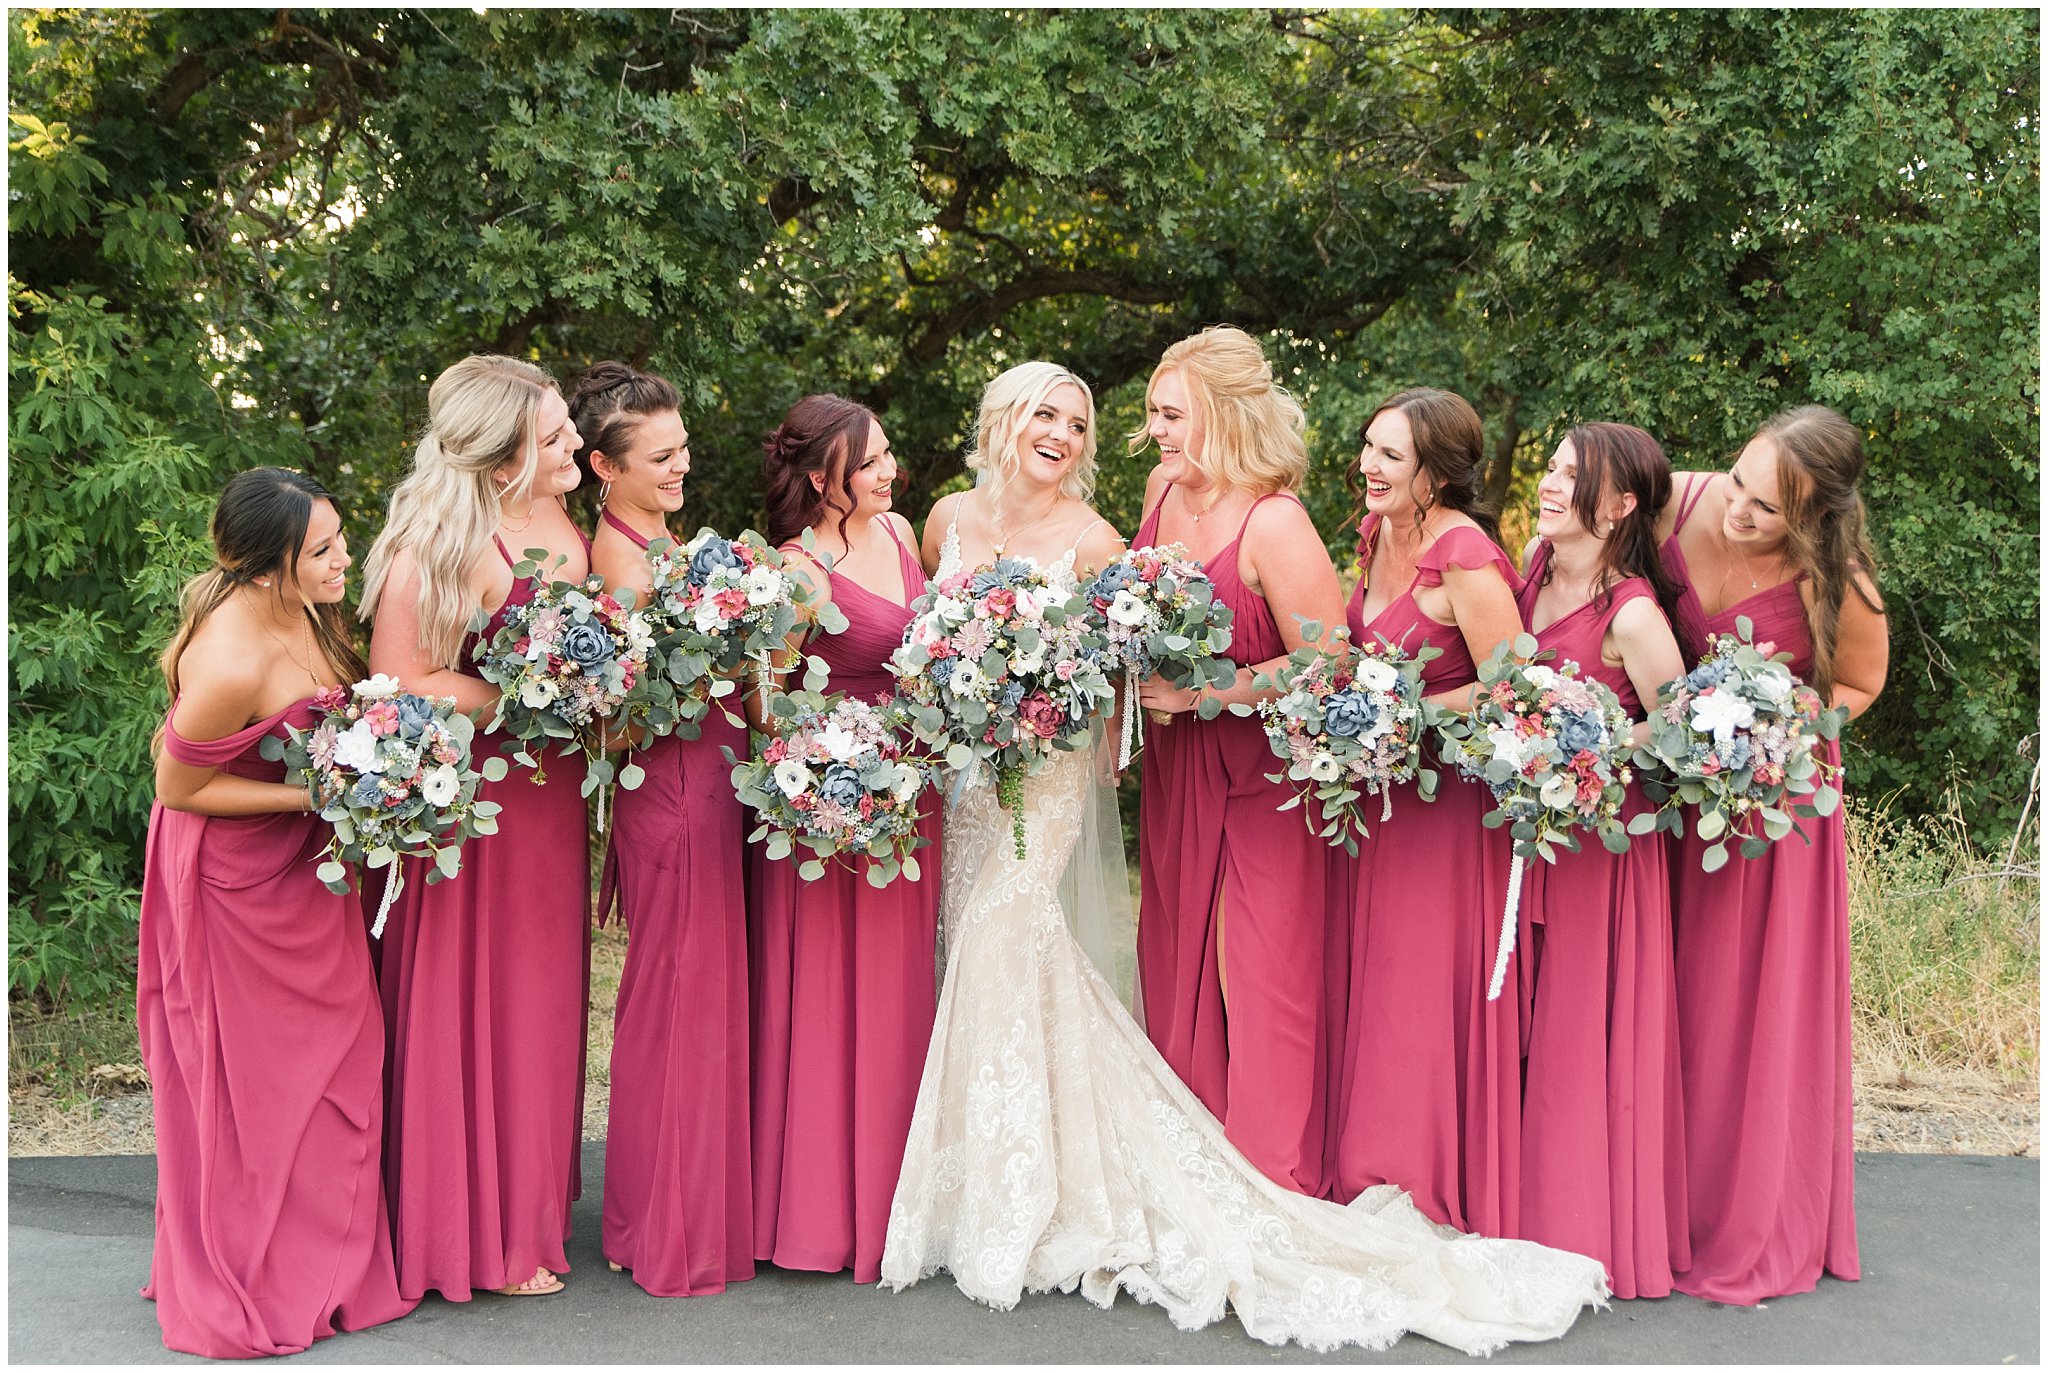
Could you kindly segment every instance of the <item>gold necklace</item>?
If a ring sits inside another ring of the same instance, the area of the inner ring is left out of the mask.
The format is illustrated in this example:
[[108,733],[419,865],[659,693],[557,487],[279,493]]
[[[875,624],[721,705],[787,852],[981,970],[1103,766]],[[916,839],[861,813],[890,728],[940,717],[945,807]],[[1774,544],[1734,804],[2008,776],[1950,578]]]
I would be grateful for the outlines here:
[[1227,494],[1225,490],[1219,487],[1207,506],[1198,512],[1194,510],[1184,491],[1184,501],[1188,502],[1188,509],[1193,521],[1199,523],[1206,515],[1215,511]]
[[313,668],[314,650],[311,614],[301,610],[301,623],[304,651],[303,658],[293,653],[290,646],[283,637],[277,634],[266,619],[262,624],[266,633],[285,650],[295,663],[303,667],[316,690],[325,686]]
[[1034,527],[1048,517],[1061,503],[1061,495],[1056,491],[1051,501],[1035,516],[1014,532],[1008,530],[1000,501],[992,498],[991,503],[993,514],[991,522],[995,532],[994,549],[998,557],[1002,556],[1010,540]]

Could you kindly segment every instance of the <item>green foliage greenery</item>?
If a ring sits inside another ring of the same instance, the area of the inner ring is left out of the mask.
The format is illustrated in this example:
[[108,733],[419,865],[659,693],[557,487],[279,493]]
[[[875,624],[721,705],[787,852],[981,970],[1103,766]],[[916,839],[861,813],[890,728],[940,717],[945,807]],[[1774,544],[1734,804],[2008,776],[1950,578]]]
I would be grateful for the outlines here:
[[905,465],[909,515],[955,484],[979,388],[1008,364],[1053,356],[1098,384],[1104,513],[1130,530],[1150,458],[1124,450],[1149,368],[1176,337],[1223,320],[1260,332],[1311,415],[1310,512],[1348,563],[1346,466],[1374,401],[1407,383],[1456,388],[1482,409],[1511,535],[1549,445],[1582,418],[1642,423],[1687,467],[1721,465],[1770,412],[1814,399],[1862,424],[1894,649],[1890,688],[1850,736],[1850,787],[1914,800],[1959,787],[1981,844],[2011,833],[2027,794],[2037,681],[2038,23],[2023,11],[492,11],[10,10],[10,988],[85,1003],[126,989],[150,781],[148,742],[165,706],[154,664],[224,477],[261,461],[304,467],[338,493],[350,541],[365,548],[410,457],[431,376],[472,350],[530,355],[566,379],[603,356],[657,368],[679,383],[694,441],[691,520],[731,531],[759,519],[758,440],[801,393],[831,388],[877,408]]

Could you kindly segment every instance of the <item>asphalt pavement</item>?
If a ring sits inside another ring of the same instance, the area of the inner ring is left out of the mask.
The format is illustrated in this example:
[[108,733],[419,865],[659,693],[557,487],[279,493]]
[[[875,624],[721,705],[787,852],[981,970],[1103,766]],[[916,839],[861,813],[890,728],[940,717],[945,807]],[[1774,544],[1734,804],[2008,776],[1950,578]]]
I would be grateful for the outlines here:
[[[322,1341],[294,1363],[699,1363],[959,1362],[1142,1363],[1466,1362],[1465,1356],[1411,1335],[1389,1352],[1323,1355],[1253,1342],[1231,1318],[1196,1333],[1176,1330],[1161,1311],[1123,1297],[1106,1313],[1076,1295],[1027,1296],[1015,1310],[997,1313],[963,1297],[943,1275],[898,1294],[853,1284],[848,1277],[772,1270],[712,1298],[654,1299],[606,1267],[596,1246],[603,1145],[585,1145],[586,1196],[575,1208],[568,1291],[543,1298],[482,1297],[462,1305],[431,1297],[403,1321]],[[1510,1346],[1494,1363],[2038,1363],[2040,1350],[2039,1161],[2026,1158],[1876,1154],[1858,1156],[1857,1179],[1863,1280],[1852,1284],[1824,1278],[1817,1291],[1742,1309],[1681,1297],[1615,1303],[1605,1311],[1586,1311],[1561,1341]],[[154,1159],[141,1157],[10,1159],[8,1359],[18,1363],[199,1363],[161,1347],[152,1306],[136,1294],[147,1275],[151,1244]]]

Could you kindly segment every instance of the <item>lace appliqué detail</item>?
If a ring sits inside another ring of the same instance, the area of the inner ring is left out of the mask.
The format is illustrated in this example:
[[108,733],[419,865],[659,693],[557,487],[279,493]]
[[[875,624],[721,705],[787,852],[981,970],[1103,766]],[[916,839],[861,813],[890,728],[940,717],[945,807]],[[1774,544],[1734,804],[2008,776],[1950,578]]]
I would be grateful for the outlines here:
[[[1086,751],[1062,756],[1024,787],[1027,858],[1015,858],[1008,817],[985,782],[969,786],[947,812],[940,909],[948,955],[935,1026],[887,1231],[881,1279],[898,1289],[945,1269],[967,1295],[1004,1309],[1027,1291],[1074,1291],[1107,1308],[1119,1289],[1164,1307],[1177,1326],[1198,1329],[1234,1310],[1249,1334],[1267,1343],[1385,1348],[1411,1330],[1472,1354],[1563,1334],[1586,1304],[1604,1304],[1606,1288],[1598,1261],[1525,1242],[1465,1236],[1430,1223],[1397,1187],[1375,1187],[1346,1207],[1293,1194],[1263,1177],[1229,1144],[1220,1125],[1170,1070],[1068,933],[1057,899],[1059,876],[1080,832],[1092,759]],[[949,530],[940,570],[958,561],[956,532]]]

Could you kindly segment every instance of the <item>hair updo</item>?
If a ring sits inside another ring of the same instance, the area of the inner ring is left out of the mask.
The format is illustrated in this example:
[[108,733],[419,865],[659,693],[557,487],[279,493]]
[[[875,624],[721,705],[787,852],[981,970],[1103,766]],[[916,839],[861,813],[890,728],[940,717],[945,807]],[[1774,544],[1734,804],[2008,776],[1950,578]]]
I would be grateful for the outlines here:
[[[1361,445],[1373,420],[1389,410],[1397,410],[1409,421],[1419,476],[1427,472],[1434,486],[1428,499],[1417,498],[1419,528],[1431,506],[1441,505],[1469,516],[1497,544],[1499,536],[1496,513],[1484,502],[1481,492],[1485,461],[1483,427],[1478,414],[1462,396],[1439,388],[1418,387],[1401,391],[1379,404],[1358,430]],[[1347,468],[1346,481],[1355,498],[1352,522],[1358,525],[1365,513],[1365,496],[1356,460]]]
[[870,428],[880,423],[869,408],[834,394],[822,393],[801,398],[763,442],[769,541],[780,546],[817,522],[829,507],[823,490],[811,482],[812,475],[822,476],[823,485],[836,487],[845,497],[837,527],[842,541],[855,501],[851,484],[855,459],[865,452]]
[[590,463],[592,454],[602,453],[616,462],[622,462],[634,430],[644,418],[680,409],[680,397],[674,385],[659,375],[639,371],[625,363],[606,359],[590,367],[567,402],[571,421],[583,441],[575,459],[585,475],[584,487],[592,489],[604,480]]

